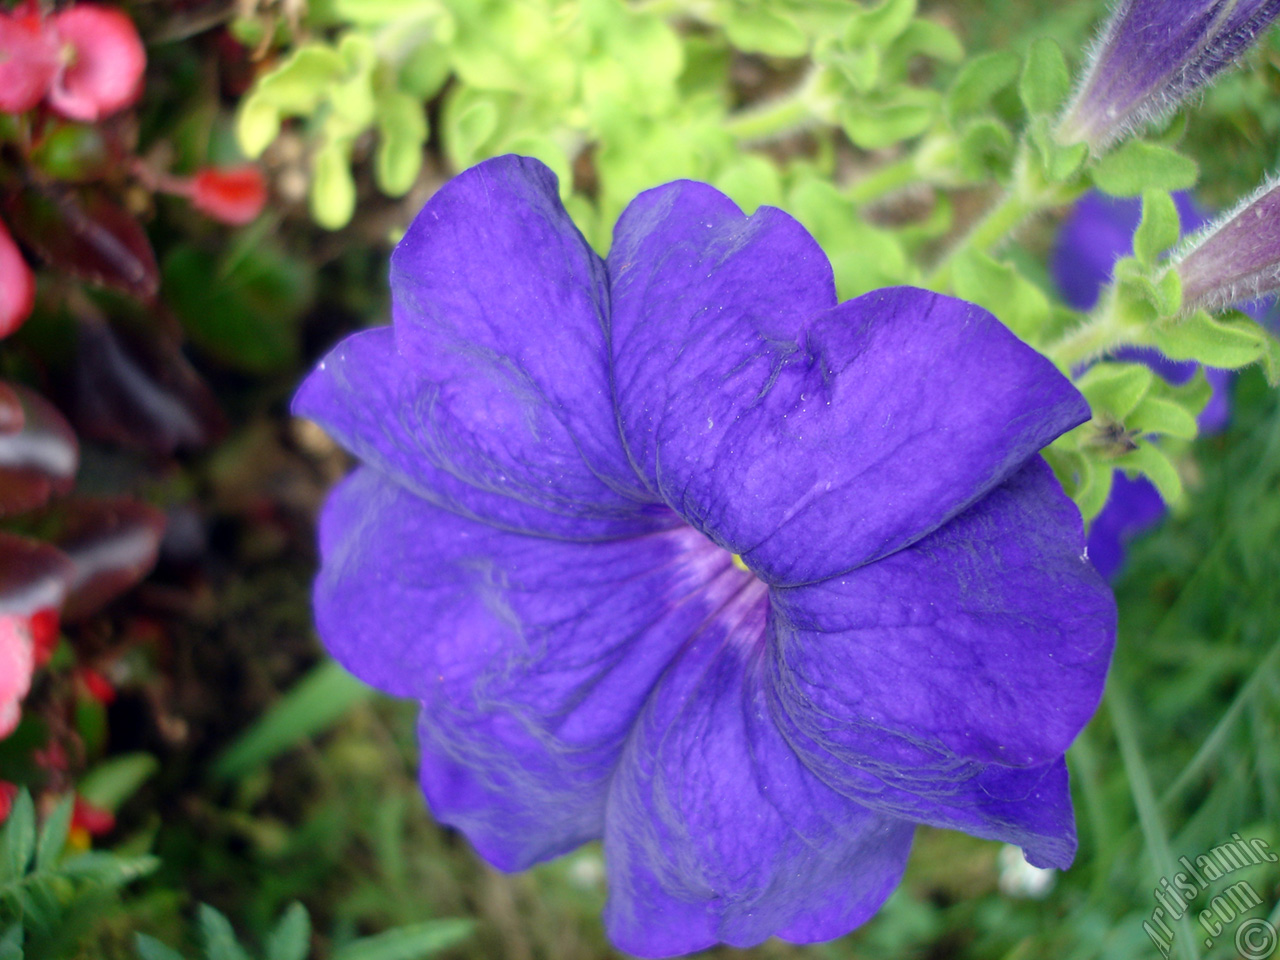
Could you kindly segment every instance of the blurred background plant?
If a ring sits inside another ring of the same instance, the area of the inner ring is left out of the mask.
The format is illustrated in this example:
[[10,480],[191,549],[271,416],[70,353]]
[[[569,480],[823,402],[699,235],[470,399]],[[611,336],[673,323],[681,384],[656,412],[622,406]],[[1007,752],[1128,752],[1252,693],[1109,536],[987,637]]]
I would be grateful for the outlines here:
[[[1198,315],[1175,325],[1168,286],[1155,283],[1180,227],[1170,192],[1193,188],[1203,208],[1228,208],[1280,161],[1280,39],[1273,31],[1191,109],[1097,157],[1053,134],[1103,4],[1041,6],[1004,0],[356,0],[138,0],[118,6],[22,1],[0,13],[0,150],[0,820],[0,957],[213,958],[612,957],[598,923],[604,892],[601,854],[592,846],[521,876],[499,876],[426,816],[416,783],[412,707],[382,701],[322,658],[310,632],[313,515],[348,463],[320,431],[286,416],[299,371],[347,330],[386,321],[385,256],[420,205],[453,171],[505,151],[537,156],[559,174],[563,198],[587,237],[602,252],[621,208],[640,190],[681,176],[711,181],[749,210],[767,202],[798,216],[829,252],[843,298],[894,283],[924,284],[975,300],[1078,376],[1097,416],[1054,447],[1057,472],[1090,519],[1111,500],[1114,478],[1152,484],[1173,511],[1116,573],[1123,633],[1107,704],[1071,754],[1082,847],[1075,869],[1040,877],[991,843],[922,830],[905,884],[875,920],[843,941],[808,948],[766,943],[758,957],[1149,957],[1152,891],[1180,854],[1193,857],[1238,832],[1280,846],[1280,550],[1280,403],[1264,377],[1276,347],[1247,317]],[[1097,334],[1098,308],[1061,298],[1047,268],[1059,221],[1090,190],[1125,199],[1134,213],[1116,257],[1137,251],[1099,301],[1160,331],[1160,349],[1215,367],[1240,367],[1224,432],[1194,439],[1209,385],[1201,374],[1178,387],[1113,357]],[[1176,956],[1227,956],[1230,938],[1208,946],[1182,932]],[[1280,871],[1252,869],[1273,923]]]

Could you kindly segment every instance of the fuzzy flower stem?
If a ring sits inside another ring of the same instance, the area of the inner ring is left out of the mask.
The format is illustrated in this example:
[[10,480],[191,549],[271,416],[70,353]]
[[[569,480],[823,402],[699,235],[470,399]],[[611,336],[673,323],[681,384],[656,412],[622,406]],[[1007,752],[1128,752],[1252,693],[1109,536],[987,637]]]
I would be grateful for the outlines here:
[[1106,297],[1098,309],[1088,320],[1068,332],[1042,351],[1062,370],[1070,371],[1132,340],[1133,330],[1124,323],[1120,311],[1116,309],[1115,297],[1112,293]]
[[725,123],[725,130],[739,141],[756,142],[774,140],[812,125],[834,113],[835,101],[822,93],[825,77],[825,68],[817,67],[812,70],[791,92],[742,111],[728,118]]

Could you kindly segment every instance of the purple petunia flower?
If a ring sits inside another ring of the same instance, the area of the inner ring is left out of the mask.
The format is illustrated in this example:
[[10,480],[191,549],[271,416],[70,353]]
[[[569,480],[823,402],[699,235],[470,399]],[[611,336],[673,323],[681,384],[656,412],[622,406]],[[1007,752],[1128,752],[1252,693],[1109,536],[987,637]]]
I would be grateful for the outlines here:
[[436,818],[463,831],[488,862],[514,871],[602,837],[610,889],[605,922],[619,948],[646,956],[672,955],[723,942],[747,946],[774,934],[801,943],[840,936],[869,917],[898,884],[917,822],[1020,844],[1034,865],[1067,866],[1076,845],[1063,753],[1097,706],[1114,638],[1114,600],[1083,554],[1081,519],[1036,451],[1090,414],[1072,385],[980,307],[919,289],[884,289],[838,305],[829,261],[797,221],[767,206],[749,218],[712,187],[682,180],[641,194],[622,214],[607,261],[591,250],[559,203],[555,176],[534,160],[503,156],[453,178],[426,205],[391,258],[394,326],[362,332],[339,344],[299,390],[294,411],[321,423],[364,462],[333,494],[322,515],[315,606],[319,633],[340,662],[378,689],[421,701],[422,786]]
[[1059,128],[1059,138],[1066,143],[1083,141],[1099,152],[1141,127],[1167,117],[1193,93],[1238,60],[1280,14],[1280,0],[1121,0],[1096,43],[1085,76]]
[[[1110,282],[1116,260],[1132,254],[1133,235],[1141,219],[1140,199],[1116,199],[1094,192],[1081,198],[1060,228],[1051,257],[1051,273],[1068,306],[1085,311],[1094,308],[1103,287]],[[1126,542],[1159,522],[1165,512],[1162,498],[1148,479],[1141,477],[1130,479],[1117,474],[1108,503],[1090,525],[1088,544],[1089,556],[1100,573],[1109,578],[1118,573],[1123,564]],[[1233,371],[1205,367],[1205,375],[1212,389],[1212,397],[1198,418],[1200,431],[1207,435],[1224,429],[1229,419]],[[1170,384],[1184,384],[1194,376],[1198,366],[1194,361],[1172,361],[1152,349],[1129,347],[1115,351],[1114,359],[1145,363]],[[1187,192],[1173,194],[1185,234],[1192,234],[1207,222]],[[1257,318],[1263,319],[1271,305],[1270,301],[1255,301],[1241,306]]]

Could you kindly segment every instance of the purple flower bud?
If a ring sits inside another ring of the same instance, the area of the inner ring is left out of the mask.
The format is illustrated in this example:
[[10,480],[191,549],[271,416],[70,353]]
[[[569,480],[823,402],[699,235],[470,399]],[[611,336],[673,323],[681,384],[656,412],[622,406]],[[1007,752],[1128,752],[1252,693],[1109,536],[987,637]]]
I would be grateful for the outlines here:
[[1265,185],[1230,212],[1190,240],[1188,246],[1175,257],[1174,264],[1182,280],[1183,306],[1188,311],[1203,308],[1215,311],[1280,290],[1280,181],[1273,181]]
[[1121,0],[1092,50],[1088,70],[1060,126],[1058,136],[1062,142],[1085,142],[1098,152],[1140,128],[1168,116],[1195,91],[1240,58],[1280,13],[1280,0]]

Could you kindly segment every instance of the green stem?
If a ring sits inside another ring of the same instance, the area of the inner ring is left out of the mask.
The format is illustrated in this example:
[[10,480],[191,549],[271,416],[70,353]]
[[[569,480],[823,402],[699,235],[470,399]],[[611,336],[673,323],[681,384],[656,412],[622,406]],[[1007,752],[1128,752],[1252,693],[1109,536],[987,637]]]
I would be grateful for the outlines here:
[[835,111],[836,103],[829,95],[824,95],[823,88],[828,85],[824,67],[814,67],[804,79],[789,93],[739,112],[725,120],[725,130],[740,141],[756,141],[776,139],[825,119]]
[[1042,351],[1063,370],[1070,371],[1089,361],[1130,340],[1130,329],[1121,322],[1120,312],[1115,309],[1114,293],[1104,303],[1103,307],[1087,321],[1067,333]]
[[917,180],[919,173],[916,154],[914,152],[904,158],[887,164],[870,172],[852,183],[847,191],[847,196],[857,205],[864,205],[879,199],[911,184]]

